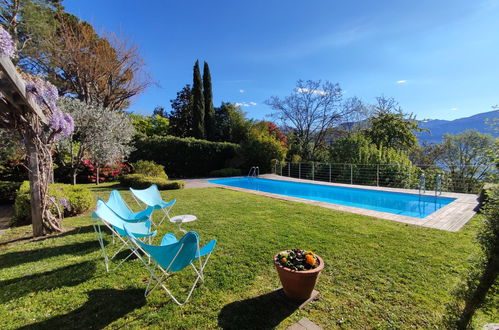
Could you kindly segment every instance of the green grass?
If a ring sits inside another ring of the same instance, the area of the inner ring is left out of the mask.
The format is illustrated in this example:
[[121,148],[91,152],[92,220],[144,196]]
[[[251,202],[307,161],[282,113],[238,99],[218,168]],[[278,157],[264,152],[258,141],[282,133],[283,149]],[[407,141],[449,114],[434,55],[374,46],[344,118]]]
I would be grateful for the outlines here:
[[[196,289],[189,303],[182,307],[175,305],[163,291],[156,290],[147,299],[142,296],[149,275],[139,259],[129,260],[116,270],[106,273],[101,253],[88,215],[63,220],[69,230],[61,236],[34,241],[22,238],[30,235],[31,227],[20,227],[8,230],[0,238],[0,318],[4,330],[28,325],[33,328],[91,327],[176,328],[267,328],[274,327],[285,328],[305,316],[324,328],[377,328],[440,327],[446,303],[452,299],[452,291],[467,268],[469,256],[478,249],[474,240],[480,217],[475,217],[458,234],[335,211],[319,207],[215,188],[162,192],[165,199],[177,198],[174,214],[195,213],[200,220],[184,225],[185,229],[198,231],[203,244],[216,237],[218,245],[206,269],[206,281]],[[272,261],[275,252],[288,248],[304,248],[312,250],[322,256],[326,265],[317,285],[322,298],[300,311],[277,303],[271,292],[280,285]],[[170,279],[174,293],[181,293],[195,275],[186,269]],[[480,313],[480,320],[484,322],[499,322],[499,318],[492,316],[496,309]],[[157,242],[164,233],[177,230],[175,224],[163,223]],[[107,197],[110,191],[109,185],[93,189],[98,196]],[[129,193],[122,191],[130,205],[134,203]],[[116,250],[118,245],[110,245],[110,250]]]

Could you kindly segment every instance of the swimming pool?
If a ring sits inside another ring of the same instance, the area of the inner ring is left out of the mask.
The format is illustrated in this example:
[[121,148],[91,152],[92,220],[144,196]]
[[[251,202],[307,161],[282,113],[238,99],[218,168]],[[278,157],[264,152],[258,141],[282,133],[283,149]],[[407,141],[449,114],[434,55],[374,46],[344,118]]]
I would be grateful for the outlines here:
[[366,189],[344,187],[316,184],[244,177],[245,178],[231,178],[208,180],[212,183],[229,186],[300,198],[366,209],[419,218],[424,218],[455,200],[455,198],[440,197]]

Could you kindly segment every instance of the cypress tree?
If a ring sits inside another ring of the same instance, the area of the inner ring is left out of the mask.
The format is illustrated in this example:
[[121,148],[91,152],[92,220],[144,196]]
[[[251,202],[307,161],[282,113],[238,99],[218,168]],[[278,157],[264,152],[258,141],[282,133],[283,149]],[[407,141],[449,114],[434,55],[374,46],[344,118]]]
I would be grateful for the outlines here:
[[215,113],[213,103],[213,99],[211,77],[210,70],[207,62],[204,62],[203,77],[203,87],[204,101],[205,119],[205,130],[206,136],[209,141],[214,139],[215,124],[214,119]]
[[199,63],[198,59],[195,63],[193,71],[193,85],[192,90],[193,104],[192,108],[193,118],[193,137],[200,139],[205,139],[205,128],[204,119],[205,115],[204,108],[204,97],[202,87],[202,81],[199,67]]

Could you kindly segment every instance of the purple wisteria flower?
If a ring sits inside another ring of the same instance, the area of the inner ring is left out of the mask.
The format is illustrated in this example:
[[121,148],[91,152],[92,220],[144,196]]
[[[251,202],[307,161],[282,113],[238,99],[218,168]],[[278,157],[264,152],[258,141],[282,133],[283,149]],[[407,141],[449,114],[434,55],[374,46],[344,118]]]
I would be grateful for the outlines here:
[[63,205],[65,209],[69,211],[71,210],[71,206],[66,198],[60,198],[59,201],[59,203]]
[[8,56],[6,57],[12,58],[14,55],[16,51],[16,47],[14,42],[12,38],[8,32],[2,27],[0,25],[0,56]]
[[38,77],[34,77],[32,81],[27,81],[26,90],[29,94],[33,96],[36,103],[40,106],[54,108],[56,107],[56,103],[59,98],[57,88],[49,82],[45,81]]
[[63,113],[59,108],[55,107],[55,109],[49,122],[49,126],[55,131],[59,131],[61,135],[67,137],[71,135],[74,129],[74,122],[72,117],[68,114]]

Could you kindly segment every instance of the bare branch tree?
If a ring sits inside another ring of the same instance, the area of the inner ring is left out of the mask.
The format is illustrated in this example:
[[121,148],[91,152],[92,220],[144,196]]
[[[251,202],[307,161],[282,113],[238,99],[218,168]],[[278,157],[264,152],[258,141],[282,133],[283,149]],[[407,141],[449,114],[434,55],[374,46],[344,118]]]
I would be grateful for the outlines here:
[[292,130],[296,136],[299,145],[299,149],[304,159],[313,159],[316,152],[320,147],[324,146],[325,137],[327,130],[341,121],[350,110],[350,109],[341,106],[342,92],[339,84],[326,81],[298,80],[295,89],[289,96],[282,98],[274,96],[264,102],[274,110],[273,117],[281,121],[285,128]]

